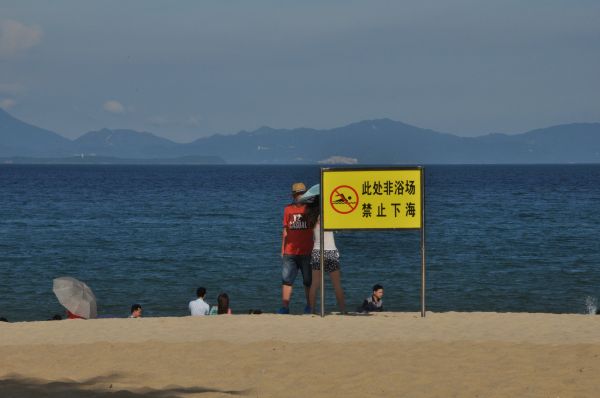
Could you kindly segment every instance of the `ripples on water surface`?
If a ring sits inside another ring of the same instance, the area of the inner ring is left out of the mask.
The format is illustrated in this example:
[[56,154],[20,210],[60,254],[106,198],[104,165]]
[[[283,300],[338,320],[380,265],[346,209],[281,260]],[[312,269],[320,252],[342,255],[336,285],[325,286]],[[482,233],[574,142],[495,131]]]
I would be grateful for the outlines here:
[[[300,180],[310,184],[319,182],[319,168],[312,166],[34,166],[0,165],[0,315],[13,320],[45,319],[62,311],[51,291],[52,278],[69,274],[88,282],[98,298],[100,314],[125,316],[131,303],[142,302],[146,316],[184,315],[198,285],[207,286],[209,302],[214,302],[219,291],[229,292],[235,313],[254,308],[272,311],[279,307],[281,217],[291,183]],[[426,166],[428,309],[434,311],[485,311],[586,312],[586,304],[600,295],[600,242],[600,166],[572,165],[560,166]],[[389,310],[415,311],[419,310],[420,265],[418,232],[340,232],[335,236],[342,255],[343,280],[350,309],[359,304],[375,282],[385,284],[385,305]],[[292,304],[297,313],[303,309],[299,280]],[[329,310],[336,308],[331,291],[327,298]]]

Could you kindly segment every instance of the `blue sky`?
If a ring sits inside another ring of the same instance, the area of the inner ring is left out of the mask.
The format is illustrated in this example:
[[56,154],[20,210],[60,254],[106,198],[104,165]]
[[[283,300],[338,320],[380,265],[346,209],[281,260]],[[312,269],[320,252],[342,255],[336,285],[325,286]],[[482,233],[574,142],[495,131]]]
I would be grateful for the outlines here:
[[364,119],[387,117],[415,125],[466,136],[497,132],[514,133],[561,123],[600,121],[600,2],[596,1],[363,1],[134,1],[51,1],[3,0],[0,4],[0,106],[20,118],[72,138],[101,127],[142,129],[181,142],[216,133],[231,133],[267,125],[278,128],[310,127],[329,128]]

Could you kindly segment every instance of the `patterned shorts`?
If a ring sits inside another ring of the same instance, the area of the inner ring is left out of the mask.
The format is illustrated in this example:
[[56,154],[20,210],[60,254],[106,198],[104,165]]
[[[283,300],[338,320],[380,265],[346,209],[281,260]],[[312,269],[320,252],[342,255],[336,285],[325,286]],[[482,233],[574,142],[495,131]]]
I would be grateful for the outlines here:
[[[331,272],[340,270],[339,254],[339,250],[324,250],[324,265],[325,271],[329,273]],[[313,250],[311,254],[311,266],[313,270],[320,270],[320,250]]]

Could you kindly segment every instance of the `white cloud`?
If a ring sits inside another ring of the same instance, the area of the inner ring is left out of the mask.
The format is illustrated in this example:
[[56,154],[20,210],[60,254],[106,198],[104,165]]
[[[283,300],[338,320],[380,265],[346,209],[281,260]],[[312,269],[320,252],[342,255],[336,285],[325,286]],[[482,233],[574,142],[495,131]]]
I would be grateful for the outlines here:
[[20,52],[28,49],[38,44],[41,40],[42,36],[42,32],[40,28],[36,26],[27,26],[17,21],[11,20],[2,20],[0,23],[0,58],[12,56]]
[[119,102],[115,100],[107,100],[103,105],[103,109],[108,112],[113,113],[123,113],[125,110],[124,106]]
[[16,105],[16,101],[13,101],[15,100],[9,98],[5,98],[0,101],[0,108],[7,110]]

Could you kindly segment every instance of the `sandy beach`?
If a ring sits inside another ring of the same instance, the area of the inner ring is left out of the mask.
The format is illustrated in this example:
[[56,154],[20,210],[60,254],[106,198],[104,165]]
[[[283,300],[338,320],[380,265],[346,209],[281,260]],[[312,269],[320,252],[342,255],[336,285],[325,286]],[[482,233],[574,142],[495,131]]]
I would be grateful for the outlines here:
[[225,397],[229,396],[270,397],[517,397],[595,397],[600,389],[600,317],[582,315],[467,313],[428,313],[425,320],[415,313],[384,313],[371,316],[329,316],[323,319],[313,316],[245,315],[190,318],[105,319],[89,321],[62,321],[0,324],[0,389],[2,397]]

